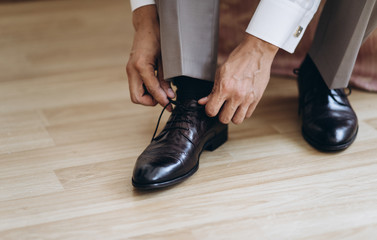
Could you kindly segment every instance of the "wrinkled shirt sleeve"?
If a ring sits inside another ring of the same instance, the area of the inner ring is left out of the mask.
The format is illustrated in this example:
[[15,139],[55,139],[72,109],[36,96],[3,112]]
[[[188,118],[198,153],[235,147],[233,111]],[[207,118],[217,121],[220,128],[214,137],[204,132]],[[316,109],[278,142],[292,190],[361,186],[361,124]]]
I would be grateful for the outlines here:
[[261,0],[246,30],[246,32],[283,49],[288,52],[293,53],[301,39],[309,23],[317,10],[321,0]]

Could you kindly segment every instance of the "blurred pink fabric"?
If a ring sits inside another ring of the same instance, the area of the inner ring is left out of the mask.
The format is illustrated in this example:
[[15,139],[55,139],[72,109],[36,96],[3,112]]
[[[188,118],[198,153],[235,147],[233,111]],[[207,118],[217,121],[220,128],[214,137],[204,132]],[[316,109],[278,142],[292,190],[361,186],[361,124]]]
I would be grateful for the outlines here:
[[[245,33],[246,28],[259,2],[258,0],[249,1],[235,0],[222,0],[220,4],[220,21],[219,44],[219,64],[223,63],[228,55],[238,44],[242,39]],[[359,52],[355,67],[351,78],[350,85],[364,90],[377,92],[377,31],[374,31],[362,46]],[[309,25],[303,37],[294,54],[288,53],[282,50],[279,51],[273,63],[271,73],[275,75],[294,77],[293,69],[298,68],[310,47],[320,15],[325,1],[322,2],[318,11]]]

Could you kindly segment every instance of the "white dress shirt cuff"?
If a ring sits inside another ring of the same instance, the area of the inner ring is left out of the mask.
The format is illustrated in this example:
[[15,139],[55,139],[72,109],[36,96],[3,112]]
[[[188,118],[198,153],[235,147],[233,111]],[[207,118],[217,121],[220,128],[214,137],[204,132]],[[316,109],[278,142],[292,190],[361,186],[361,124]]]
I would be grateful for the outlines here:
[[246,32],[283,49],[291,53],[293,53],[301,38],[307,26],[311,20],[318,7],[320,1],[315,1],[309,9],[306,9],[294,2],[289,0],[261,0],[246,30]]
[[147,5],[155,4],[155,0],[131,0],[130,3],[131,3],[131,7],[132,11],[133,11],[140,7]]

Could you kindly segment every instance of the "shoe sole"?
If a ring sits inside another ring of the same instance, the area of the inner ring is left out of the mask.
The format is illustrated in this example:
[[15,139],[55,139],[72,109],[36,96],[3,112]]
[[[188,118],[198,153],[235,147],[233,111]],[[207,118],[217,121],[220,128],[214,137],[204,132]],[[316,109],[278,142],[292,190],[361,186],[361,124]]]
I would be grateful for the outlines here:
[[132,184],[135,188],[145,190],[149,190],[163,188],[173,185],[177,184],[183,181],[191,176],[198,170],[199,166],[199,160],[198,162],[194,168],[184,175],[174,179],[167,181],[158,183],[150,184],[140,184],[136,183],[132,178]]
[[136,188],[142,190],[149,190],[163,188],[171,186],[179,183],[183,181],[191,176],[198,170],[199,166],[199,162],[200,156],[203,151],[204,150],[213,151],[215,150],[227,141],[228,137],[228,127],[226,126],[227,127],[223,130],[216,136],[207,141],[204,145],[202,150],[199,155],[197,162],[197,163],[190,171],[183,175],[174,179],[168,181],[156,183],[148,184],[140,184],[136,182],[132,179],[132,185]]
[[323,145],[310,138],[309,135],[308,136],[302,128],[302,135],[307,142],[313,147],[320,151],[325,152],[334,152],[341,151],[346,149],[353,143],[356,138],[358,131],[358,126],[354,135],[348,142],[338,145],[330,146],[332,145]]

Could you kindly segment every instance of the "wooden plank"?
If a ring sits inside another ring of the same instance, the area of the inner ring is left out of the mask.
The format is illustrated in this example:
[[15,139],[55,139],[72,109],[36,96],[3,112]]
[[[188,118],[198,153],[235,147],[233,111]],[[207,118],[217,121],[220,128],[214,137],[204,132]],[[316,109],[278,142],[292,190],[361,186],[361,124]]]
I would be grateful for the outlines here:
[[0,114],[0,154],[10,154],[16,152],[24,151],[52,146],[54,146],[54,141],[50,136],[44,125],[43,118],[42,120],[38,112],[34,111],[27,111],[29,112],[24,112],[4,114]]
[[59,192],[63,190],[63,188],[56,176],[53,172],[37,172],[33,174],[20,175],[13,177],[6,178],[0,177],[0,202],[5,201],[23,198],[30,198],[32,197],[46,194]]
[[[349,149],[338,153],[320,153],[307,144],[300,133],[300,119],[297,113],[297,84],[295,79],[273,77],[263,98],[252,117],[240,125],[230,125],[229,140],[214,152],[203,152],[198,172],[182,184],[159,191],[137,191],[130,185],[134,162],[150,141],[161,107],[149,108],[132,104],[130,100],[125,68],[133,38],[130,7],[127,1],[73,0],[55,1],[31,1],[0,4],[0,198],[0,239],[14,239],[108,239],[217,239],[374,239],[377,233],[377,104],[377,95],[356,90],[349,97],[358,116],[360,128],[357,139]],[[160,128],[170,115],[165,113]]]

